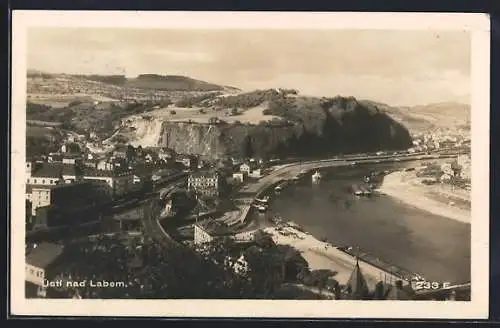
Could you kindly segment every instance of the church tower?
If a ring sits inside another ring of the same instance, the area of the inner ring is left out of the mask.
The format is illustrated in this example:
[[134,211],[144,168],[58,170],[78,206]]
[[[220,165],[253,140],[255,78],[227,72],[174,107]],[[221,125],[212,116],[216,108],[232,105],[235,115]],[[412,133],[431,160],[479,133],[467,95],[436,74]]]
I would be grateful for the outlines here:
[[348,294],[348,298],[352,300],[362,300],[367,298],[369,291],[367,283],[363,275],[359,265],[358,257],[356,257],[356,263],[348,281],[346,285],[346,290]]

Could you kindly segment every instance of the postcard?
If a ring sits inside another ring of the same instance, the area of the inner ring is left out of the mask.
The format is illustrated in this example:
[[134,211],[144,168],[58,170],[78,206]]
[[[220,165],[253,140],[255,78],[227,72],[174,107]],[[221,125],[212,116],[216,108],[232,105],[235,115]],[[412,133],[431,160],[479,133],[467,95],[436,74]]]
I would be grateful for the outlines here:
[[12,27],[12,86],[10,264],[12,315],[48,316],[251,317],[284,318],[488,318],[489,261],[489,18],[480,14],[223,12],[13,11]]

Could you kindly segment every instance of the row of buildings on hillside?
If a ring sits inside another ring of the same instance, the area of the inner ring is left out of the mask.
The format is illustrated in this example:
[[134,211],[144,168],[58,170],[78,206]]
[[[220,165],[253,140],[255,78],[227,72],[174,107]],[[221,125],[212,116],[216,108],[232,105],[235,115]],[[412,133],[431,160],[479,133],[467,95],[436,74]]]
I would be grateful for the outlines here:
[[413,144],[411,148],[409,148],[409,152],[435,151],[443,149],[458,148],[469,148],[470,150],[471,142],[470,137],[457,135],[452,135],[448,133],[444,132],[435,132],[433,133],[428,133],[417,135],[413,137]]

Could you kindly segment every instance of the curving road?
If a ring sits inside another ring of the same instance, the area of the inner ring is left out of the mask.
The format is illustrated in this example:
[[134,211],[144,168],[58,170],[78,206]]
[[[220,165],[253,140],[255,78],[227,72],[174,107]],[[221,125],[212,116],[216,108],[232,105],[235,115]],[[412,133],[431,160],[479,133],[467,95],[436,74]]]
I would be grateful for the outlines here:
[[[374,164],[394,162],[432,159],[451,158],[455,158],[458,154],[458,150],[457,153],[449,154],[436,153],[432,154],[421,153],[394,155],[380,155],[376,156],[356,155],[345,156],[342,158],[337,157],[329,159],[295,162],[275,166],[273,171],[256,182],[245,186],[239,191],[246,195],[238,200],[242,201],[253,202],[255,197],[257,197],[271,186],[283,180],[291,179],[301,172],[314,170],[320,168],[351,165],[355,166],[359,164]],[[249,212],[243,211],[239,221],[245,222]]]
[[386,162],[408,161],[429,159],[450,158],[456,157],[458,154],[451,154],[447,155],[439,154],[428,155],[421,153],[408,155],[373,156],[354,156],[347,158],[337,158],[299,162],[295,162],[278,166],[268,175],[263,177],[257,182],[242,189],[243,192],[248,193],[253,193],[257,196],[271,185],[281,180],[292,178],[302,171],[308,171],[326,167],[343,166],[372,163],[375,164]]

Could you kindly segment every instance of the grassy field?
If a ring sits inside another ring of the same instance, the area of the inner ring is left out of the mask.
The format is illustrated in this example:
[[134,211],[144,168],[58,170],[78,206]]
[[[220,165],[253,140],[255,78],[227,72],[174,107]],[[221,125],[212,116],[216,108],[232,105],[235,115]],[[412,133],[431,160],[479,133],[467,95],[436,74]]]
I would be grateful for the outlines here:
[[26,131],[26,135],[29,137],[49,137],[53,135],[54,134],[54,130],[46,127],[36,126],[27,126]]
[[[247,109],[239,109],[237,115],[231,115],[231,110],[227,109],[217,111],[204,108],[200,108],[196,107],[192,108],[186,108],[171,106],[151,111],[142,115],[174,122],[185,122],[190,120],[197,123],[209,123],[210,119],[215,117],[228,123],[233,123],[237,121],[250,124],[257,124],[263,121],[269,121],[275,119],[282,119],[277,116],[269,115],[264,115],[263,112],[267,107],[267,103],[262,105]],[[201,113],[200,110],[206,111]],[[175,115],[171,113],[175,111]]]

